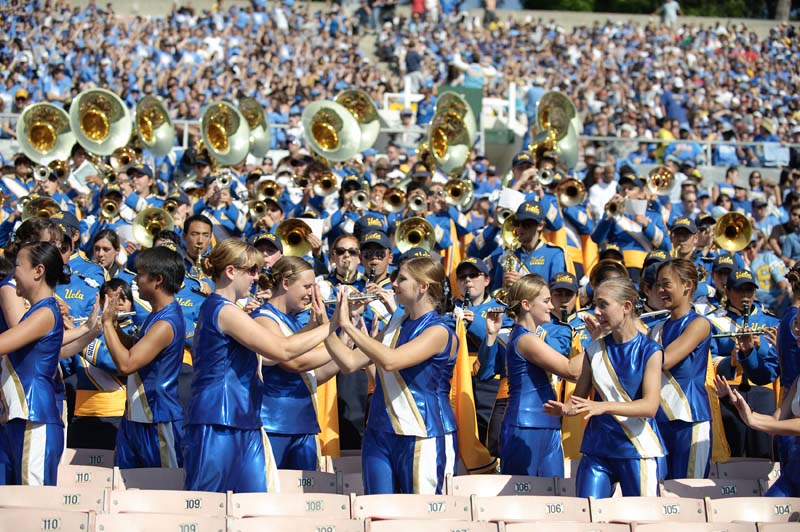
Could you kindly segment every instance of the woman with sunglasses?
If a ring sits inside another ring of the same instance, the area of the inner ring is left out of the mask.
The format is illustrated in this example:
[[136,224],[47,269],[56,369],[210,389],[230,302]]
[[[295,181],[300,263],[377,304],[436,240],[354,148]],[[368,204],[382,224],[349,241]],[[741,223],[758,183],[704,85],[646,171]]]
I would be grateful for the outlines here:
[[215,282],[215,291],[207,297],[201,308],[192,348],[194,375],[188,418],[185,424],[183,455],[186,474],[185,489],[194,491],[235,492],[264,492],[275,487],[275,466],[260,416],[263,396],[263,385],[259,371],[260,363],[257,354],[275,362],[287,362],[311,350],[333,332],[327,324],[324,310],[316,288],[312,300],[312,320],[314,327],[289,337],[268,333],[234,303],[246,297],[263,264],[263,253],[237,239],[226,239],[215,246],[203,264],[203,269]]
[[[316,346],[308,352],[293,360],[275,365],[263,364],[262,375],[264,384],[261,417],[264,430],[267,434],[278,469],[318,470],[320,466],[320,447],[318,436],[320,429],[317,419],[316,404],[317,385],[326,382],[338,372],[338,368],[331,358],[324,346]],[[311,304],[314,293],[315,280],[312,267],[300,257],[287,256],[280,259],[274,264],[270,273],[259,278],[260,288],[272,290],[272,298],[249,315],[272,336],[292,337],[304,328],[297,316]]]
[[[324,299],[335,299],[339,286],[343,284],[352,286],[359,291],[363,290],[365,280],[362,274],[357,270],[360,264],[360,248],[358,240],[352,234],[346,233],[336,239],[330,249],[333,269],[320,283],[320,293]],[[332,315],[333,307],[332,305],[328,312]]]

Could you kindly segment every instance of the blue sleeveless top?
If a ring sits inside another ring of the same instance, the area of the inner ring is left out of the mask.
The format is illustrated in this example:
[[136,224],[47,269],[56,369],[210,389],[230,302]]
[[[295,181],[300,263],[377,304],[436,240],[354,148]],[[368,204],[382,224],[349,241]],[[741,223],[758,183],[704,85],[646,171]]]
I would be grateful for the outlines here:
[[[711,417],[708,394],[705,385],[707,366],[709,357],[711,338],[711,331],[706,338],[685,358],[672,368],[669,372],[678,384],[689,403],[691,410],[693,422],[709,421]],[[668,320],[664,323],[661,333],[661,343],[665,348],[678,338],[694,319],[707,319],[697,314],[694,310],[690,310],[687,314],[676,320]],[[670,420],[660,407],[656,419],[660,422],[665,422]]]
[[[603,338],[609,361],[622,387],[630,398],[634,400],[642,398],[642,386],[646,364],[655,353],[662,350],[661,346],[640,333],[634,339],[621,344],[615,343],[611,333]],[[591,417],[586,427],[580,452],[603,457],[633,459],[651,457],[642,455],[613,416],[608,414]],[[659,456],[665,455],[663,441],[653,418],[646,418],[645,422],[654,430],[662,447]],[[593,400],[598,401],[604,400],[595,390]]]
[[54,327],[41,338],[0,359],[0,422],[6,422],[13,419],[22,419],[37,423],[53,423],[62,424],[60,403],[57,399],[56,379],[57,375],[60,351],[63,339],[64,329],[59,305],[55,297],[47,297],[34,304],[21,318],[20,324],[42,307],[50,310],[54,316]]
[[[0,283],[0,287],[5,286],[10,286],[16,289],[16,283],[13,278],[13,274],[8,274]],[[9,328],[4,315],[2,311],[0,311],[0,333],[5,332]]]
[[[401,435],[413,435],[423,437],[441,436],[448,433],[444,425],[440,395],[440,386],[444,386],[441,382],[448,374],[446,367],[449,361],[451,340],[444,350],[419,364],[392,372],[384,372],[378,367],[375,390],[369,414],[368,425],[373,430]],[[406,318],[397,332],[395,347],[401,346],[422,334],[428,327],[441,326],[446,328],[451,339],[454,333],[446,318],[440,315],[435,311],[431,311],[414,320]],[[404,424],[403,419],[412,421]]]
[[[315,404],[316,383],[313,371],[297,373],[286,370],[277,365],[271,366],[263,365],[261,372],[264,387],[260,412],[261,421],[266,431],[282,434],[316,434],[320,432]],[[267,302],[250,314],[252,318],[264,317],[274,321],[284,330],[285,328],[293,334],[303,328],[296,317],[286,314]]]
[[545,413],[542,406],[548,401],[556,399],[550,375],[541,368],[525,359],[517,350],[517,344],[524,335],[532,333],[522,325],[515,324],[512,328],[506,350],[506,359],[508,375],[509,399],[504,419],[504,424],[509,424],[513,426],[556,429],[560,428],[560,419]]
[[183,419],[183,413],[178,394],[178,379],[183,357],[183,346],[185,339],[185,324],[180,305],[176,299],[173,302],[156,312],[151,313],[144,322],[137,336],[137,340],[142,338],[156,322],[164,321],[172,328],[173,337],[170,343],[148,364],[128,376],[127,387],[126,418],[130,421],[142,423],[159,423]]
[[194,375],[191,387],[191,395],[187,424],[214,424],[241,429],[252,430],[261,429],[260,409],[263,391],[258,367],[259,363],[255,353],[220,331],[218,321],[219,312],[226,305],[236,305],[218,294],[214,293],[207,297],[201,307],[192,348]]

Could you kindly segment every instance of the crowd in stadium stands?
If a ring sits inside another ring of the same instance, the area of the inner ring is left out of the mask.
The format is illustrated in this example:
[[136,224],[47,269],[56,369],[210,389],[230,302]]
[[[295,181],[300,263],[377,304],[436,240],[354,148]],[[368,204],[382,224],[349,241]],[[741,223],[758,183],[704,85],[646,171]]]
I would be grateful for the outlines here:
[[[426,6],[429,12],[415,8],[409,20],[388,4],[370,10],[370,2],[312,12],[289,0],[268,9],[261,1],[210,11],[176,8],[166,17],[120,17],[109,7],[72,7],[66,2],[37,1],[0,7],[3,14],[0,60],[0,112],[18,112],[34,101],[67,102],[80,91],[95,85],[109,87],[131,106],[146,93],[161,96],[176,119],[199,119],[205,105],[216,99],[252,95],[266,107],[269,123],[289,125],[289,130],[273,129],[273,148],[284,148],[291,142],[303,108],[310,102],[331,97],[344,88],[355,86],[366,89],[378,104],[386,92],[402,91],[406,86],[427,96],[416,110],[416,124],[424,125],[432,118],[435,87],[456,80],[467,87],[482,88],[486,96],[508,97],[510,83],[518,83],[519,106],[530,118],[543,91],[556,89],[568,94],[584,117],[584,135],[621,137],[800,142],[800,54],[793,26],[776,26],[763,40],[742,26],[680,25],[675,28],[626,22],[597,24],[568,31],[551,21],[526,19],[491,20],[485,25],[479,19],[455,14],[453,5]],[[712,161],[704,161],[693,145],[677,155],[707,164],[764,166],[764,151],[732,148],[715,150]],[[663,157],[663,149],[631,143],[629,148],[645,163]],[[375,56],[358,49],[361,37],[367,32],[377,33]],[[0,138],[14,137],[13,127],[8,122],[1,124]]]

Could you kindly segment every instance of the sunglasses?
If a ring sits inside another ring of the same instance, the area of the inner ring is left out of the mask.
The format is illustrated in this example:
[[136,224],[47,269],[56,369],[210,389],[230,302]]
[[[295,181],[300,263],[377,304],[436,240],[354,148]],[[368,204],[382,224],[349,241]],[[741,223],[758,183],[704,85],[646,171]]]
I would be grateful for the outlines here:
[[261,270],[260,266],[254,265],[249,267],[236,267],[236,269],[247,272],[250,275],[254,276],[258,274]]
[[464,281],[468,278],[473,280],[478,278],[483,275],[482,273],[478,272],[469,272],[471,273],[461,274],[457,275],[457,279],[460,281]]
[[342,256],[346,253],[352,256],[357,256],[361,253],[358,249],[354,248],[346,248],[338,247],[333,249],[335,256]]
[[369,260],[376,258],[381,259],[385,257],[387,250],[383,249],[378,250],[374,250],[370,249],[371,250],[362,250],[361,255],[364,259]]

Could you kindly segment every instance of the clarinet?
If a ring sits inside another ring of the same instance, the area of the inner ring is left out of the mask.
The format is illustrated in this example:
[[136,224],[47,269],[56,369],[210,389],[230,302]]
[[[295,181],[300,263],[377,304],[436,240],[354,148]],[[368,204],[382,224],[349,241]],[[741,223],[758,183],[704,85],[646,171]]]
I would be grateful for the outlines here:
[[370,266],[367,279],[367,284],[374,283],[375,281],[375,268],[374,266]]
[[[468,310],[471,302],[471,297],[469,287],[466,287],[462,303],[462,310]],[[471,320],[467,320],[465,317],[464,322],[467,327],[471,322]]]
[[566,324],[567,322],[568,324],[568,311],[567,306],[562,306],[560,307],[561,315],[561,322]]

